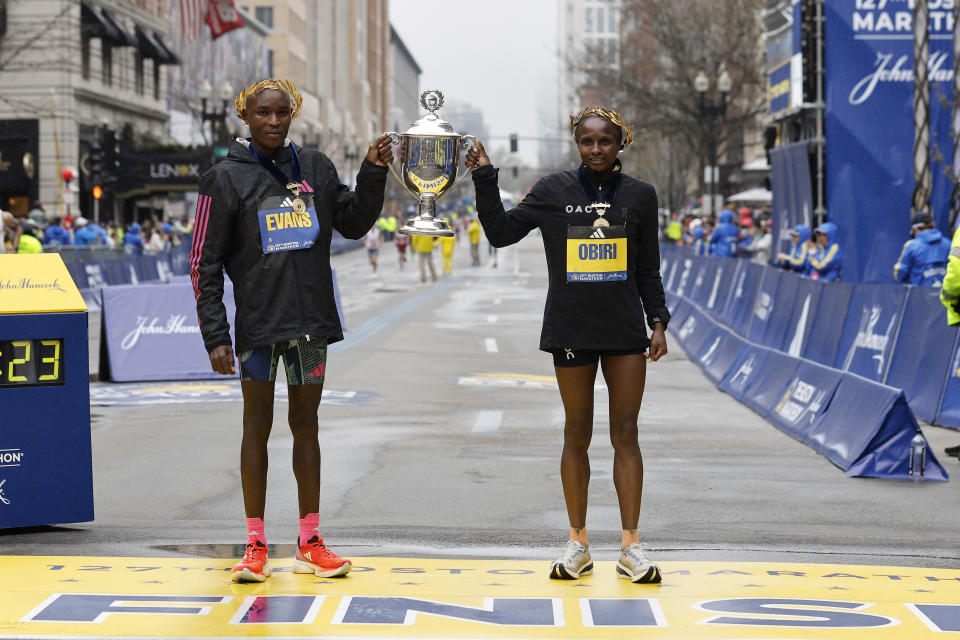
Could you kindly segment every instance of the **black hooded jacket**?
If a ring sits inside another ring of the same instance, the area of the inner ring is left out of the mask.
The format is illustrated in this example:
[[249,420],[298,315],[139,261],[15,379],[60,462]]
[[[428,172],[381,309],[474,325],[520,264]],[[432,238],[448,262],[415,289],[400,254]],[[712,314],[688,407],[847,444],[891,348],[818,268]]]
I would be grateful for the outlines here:
[[[297,148],[303,180],[302,193],[312,195],[320,231],[314,244],[308,249],[263,254],[257,204],[268,196],[290,196],[291,192],[260,164],[243,142],[234,140],[226,159],[211,168],[201,179],[190,261],[190,269],[203,341],[208,352],[221,345],[230,345],[228,317],[223,303],[224,269],[232,282],[236,306],[235,331],[237,352],[309,335],[335,342],[343,338],[335,301],[329,257],[332,228],[348,238],[359,239],[372,227],[381,212],[387,169],[364,160],[357,176],[356,192],[341,184],[331,160],[318,151]],[[291,175],[291,153],[289,145],[279,151],[274,160],[286,177]]]
[[661,277],[658,237],[658,198],[652,185],[622,174],[618,193],[605,217],[611,225],[624,225],[627,238],[627,274],[625,280],[608,282],[569,282],[567,278],[568,230],[570,226],[590,227],[598,216],[589,206],[592,202],[583,191],[576,170],[557,173],[541,178],[516,208],[505,212],[500,196],[495,167],[485,166],[473,171],[478,217],[492,246],[501,247],[515,243],[537,227],[541,231],[548,269],[549,279],[540,344],[540,350],[551,351],[562,349],[613,350],[646,349],[650,343],[644,325],[644,311],[650,328],[659,322],[666,328],[669,318]]

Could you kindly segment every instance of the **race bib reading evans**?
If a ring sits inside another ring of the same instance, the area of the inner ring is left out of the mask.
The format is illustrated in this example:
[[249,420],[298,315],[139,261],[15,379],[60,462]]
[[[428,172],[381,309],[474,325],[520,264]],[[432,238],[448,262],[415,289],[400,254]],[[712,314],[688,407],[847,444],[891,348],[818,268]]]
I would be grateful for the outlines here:
[[293,207],[294,196],[290,194],[286,196],[274,196],[266,198],[260,203],[258,214],[263,254],[285,251],[297,250],[310,248],[314,243],[320,231],[311,194],[300,194],[299,198],[304,201],[306,209],[299,214]]
[[567,236],[567,282],[598,282],[621,281],[627,279],[627,240],[624,226],[591,227],[583,226],[569,226]]

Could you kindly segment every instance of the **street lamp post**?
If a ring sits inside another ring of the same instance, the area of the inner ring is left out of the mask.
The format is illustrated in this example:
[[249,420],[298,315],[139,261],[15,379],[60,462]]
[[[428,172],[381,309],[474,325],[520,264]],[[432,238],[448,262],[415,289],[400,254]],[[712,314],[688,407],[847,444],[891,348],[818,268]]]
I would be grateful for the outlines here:
[[[208,80],[204,80],[199,89],[198,94],[201,100],[201,118],[204,123],[209,121],[211,125],[211,144],[216,144],[219,140],[219,125],[224,125],[226,121],[228,102],[233,92],[232,86],[226,81],[215,90]],[[217,103],[221,104],[219,109]]]
[[705,72],[701,70],[697,75],[694,81],[694,87],[699,95],[700,118],[709,118],[710,140],[710,161],[708,187],[708,195],[710,203],[710,216],[715,218],[715,195],[717,188],[716,184],[719,177],[719,170],[717,166],[717,119],[725,120],[727,96],[732,86],[732,81],[727,71],[723,69],[717,81],[717,87],[721,93],[720,103],[707,103],[706,95],[710,88],[710,81]]

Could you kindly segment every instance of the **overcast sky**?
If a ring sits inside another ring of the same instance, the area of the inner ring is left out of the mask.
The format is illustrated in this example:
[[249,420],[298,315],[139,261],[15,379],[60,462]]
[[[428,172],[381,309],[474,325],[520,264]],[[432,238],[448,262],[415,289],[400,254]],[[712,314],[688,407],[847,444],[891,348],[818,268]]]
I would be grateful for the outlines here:
[[[447,99],[468,103],[482,110],[490,138],[483,141],[489,151],[508,144],[507,137],[511,132],[526,136],[557,135],[560,117],[558,91],[558,23],[562,0],[390,0],[390,21],[421,68],[420,91],[439,88]],[[535,141],[526,141],[520,138],[519,151],[526,164],[537,166],[537,147]]]

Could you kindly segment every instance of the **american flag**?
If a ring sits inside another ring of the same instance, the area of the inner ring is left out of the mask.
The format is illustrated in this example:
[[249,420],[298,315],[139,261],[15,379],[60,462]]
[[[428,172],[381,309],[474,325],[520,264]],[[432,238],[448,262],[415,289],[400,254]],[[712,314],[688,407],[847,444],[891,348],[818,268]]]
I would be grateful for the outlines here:
[[209,0],[180,0],[181,26],[184,41],[192,41],[199,38],[208,12],[210,3]]

